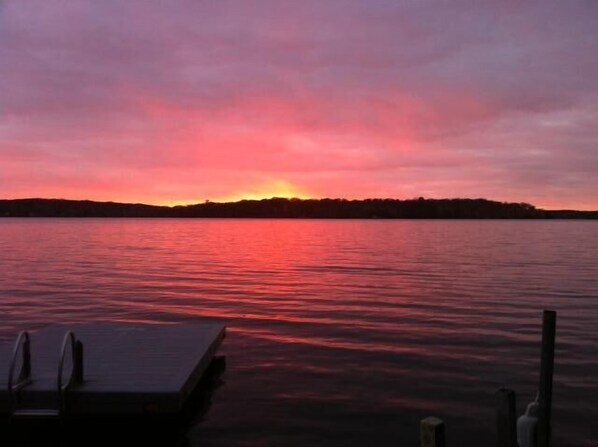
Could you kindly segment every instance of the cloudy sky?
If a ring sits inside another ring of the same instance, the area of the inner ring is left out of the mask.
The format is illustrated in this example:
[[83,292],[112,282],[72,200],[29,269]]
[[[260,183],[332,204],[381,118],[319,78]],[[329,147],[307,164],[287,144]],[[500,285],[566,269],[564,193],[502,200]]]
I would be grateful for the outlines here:
[[53,197],[169,204],[277,196],[365,198],[370,197],[484,197],[498,200],[530,202],[545,208],[598,209],[598,3],[594,1],[495,2],[404,0],[0,0],[0,198]]

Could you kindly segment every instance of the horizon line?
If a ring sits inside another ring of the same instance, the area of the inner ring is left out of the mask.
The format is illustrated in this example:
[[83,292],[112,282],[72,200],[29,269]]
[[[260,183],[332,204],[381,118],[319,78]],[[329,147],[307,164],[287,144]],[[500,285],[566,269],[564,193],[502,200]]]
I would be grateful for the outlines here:
[[6,198],[0,199],[0,201],[14,201],[37,200],[83,202],[104,203],[108,203],[124,205],[138,205],[173,209],[179,207],[199,206],[209,204],[234,204],[242,202],[255,202],[271,200],[307,201],[314,200],[329,200],[352,201],[361,202],[371,200],[417,201],[418,200],[429,200],[433,201],[448,200],[481,200],[505,204],[524,204],[532,206],[535,210],[552,211],[569,211],[598,212],[598,209],[586,209],[582,210],[571,208],[540,208],[530,202],[520,201],[505,201],[480,197],[456,197],[434,198],[420,196],[406,199],[389,197],[371,197],[362,199],[335,197],[305,198],[307,197],[285,197],[271,196],[273,197],[254,198],[250,198],[231,201],[221,201],[206,199],[202,202],[185,201],[185,203],[174,204],[162,204],[148,203],[133,201],[100,200],[88,199],[75,199],[51,197],[38,197]]

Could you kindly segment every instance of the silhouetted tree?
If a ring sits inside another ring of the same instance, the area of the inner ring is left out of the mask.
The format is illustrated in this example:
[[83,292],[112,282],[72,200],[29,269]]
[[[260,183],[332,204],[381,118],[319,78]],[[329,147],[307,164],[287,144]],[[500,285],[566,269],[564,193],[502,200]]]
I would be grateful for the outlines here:
[[550,211],[538,209],[527,203],[507,203],[481,199],[425,199],[421,197],[412,200],[382,199],[348,200],[344,199],[311,199],[307,200],[278,198],[259,200],[244,200],[228,203],[219,203],[207,201],[201,204],[171,207],[124,203],[42,199],[0,200],[0,217],[129,217],[242,218],[366,218],[394,219],[400,218],[453,219],[500,219],[579,218],[594,219],[598,218],[598,211],[578,211],[570,210]]

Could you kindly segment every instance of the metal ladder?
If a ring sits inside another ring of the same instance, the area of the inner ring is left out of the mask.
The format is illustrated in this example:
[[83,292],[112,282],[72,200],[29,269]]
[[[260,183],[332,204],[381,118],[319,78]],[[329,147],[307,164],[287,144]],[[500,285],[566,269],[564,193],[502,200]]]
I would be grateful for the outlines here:
[[[16,340],[13,350],[8,379],[9,413],[10,420],[17,419],[49,419],[60,418],[66,410],[66,392],[71,386],[80,385],[83,381],[83,343],[77,339],[72,331],[68,331],[63,338],[58,367],[57,382],[57,389],[58,403],[57,408],[20,408],[22,394],[25,388],[33,382],[31,363],[31,345],[30,336],[27,331],[22,331]],[[64,367],[67,351],[70,344],[72,364],[70,376],[67,381],[63,384]],[[21,367],[15,382],[15,369],[20,351],[22,355]]]

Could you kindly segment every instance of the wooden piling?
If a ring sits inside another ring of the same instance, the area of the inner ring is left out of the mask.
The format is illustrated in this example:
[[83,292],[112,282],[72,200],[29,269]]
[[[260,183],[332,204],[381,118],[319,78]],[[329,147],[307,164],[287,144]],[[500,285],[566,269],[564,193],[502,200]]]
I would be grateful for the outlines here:
[[445,424],[441,419],[434,417],[428,417],[420,421],[420,447],[446,447],[445,438]]
[[516,418],[516,395],[514,390],[502,388],[497,391],[497,411],[496,415],[497,433],[497,447],[517,447]]
[[554,365],[555,336],[556,328],[556,311],[544,310],[543,315],[542,345],[541,352],[540,380],[539,389],[539,413],[537,439],[537,447],[549,447],[551,438],[551,419],[552,389]]

